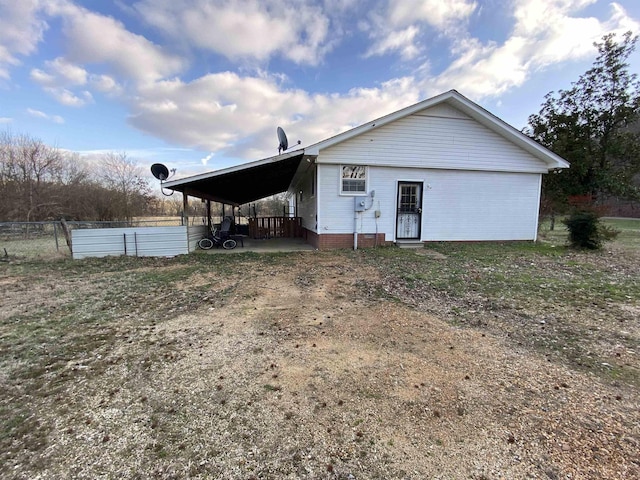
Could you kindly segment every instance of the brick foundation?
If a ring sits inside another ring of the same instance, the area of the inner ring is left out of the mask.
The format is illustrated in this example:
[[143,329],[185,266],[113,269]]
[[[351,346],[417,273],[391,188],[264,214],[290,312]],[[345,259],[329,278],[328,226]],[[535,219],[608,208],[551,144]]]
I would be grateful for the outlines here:
[[[306,229],[304,231],[304,237],[307,242],[315,248],[321,250],[339,249],[346,248],[353,248],[354,237],[353,234],[323,234],[319,235]],[[358,248],[371,248],[376,246],[380,246],[393,243],[391,242],[385,242],[385,233],[378,233],[376,243],[376,233],[362,233],[358,235]]]

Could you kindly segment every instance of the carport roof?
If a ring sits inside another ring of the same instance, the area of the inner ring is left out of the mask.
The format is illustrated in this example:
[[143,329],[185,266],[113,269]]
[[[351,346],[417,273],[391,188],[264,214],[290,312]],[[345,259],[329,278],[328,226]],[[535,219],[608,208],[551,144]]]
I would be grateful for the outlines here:
[[286,191],[295,175],[304,154],[304,150],[300,149],[260,160],[220,170],[210,172],[177,180],[164,182],[163,187],[195,197],[228,204],[237,205],[245,204],[268,196]]

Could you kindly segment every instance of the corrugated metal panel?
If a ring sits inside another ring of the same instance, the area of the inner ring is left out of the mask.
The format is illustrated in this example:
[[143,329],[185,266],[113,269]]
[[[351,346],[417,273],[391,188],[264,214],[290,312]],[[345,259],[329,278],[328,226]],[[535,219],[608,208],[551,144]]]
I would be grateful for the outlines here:
[[[367,191],[375,190],[373,201],[367,199],[367,207],[372,207],[358,216],[358,231],[362,233],[385,233],[387,240],[395,240],[395,235],[398,181],[410,181],[423,182],[423,197],[422,240],[533,240],[536,236],[540,181],[540,174],[381,167],[370,167],[368,171]],[[319,233],[353,233],[354,223],[354,205],[353,196],[339,196],[339,165],[319,165],[319,192],[321,203]],[[375,210],[380,210],[380,218],[375,218]]]
[[190,252],[196,250],[198,247],[198,241],[207,235],[207,225],[201,225],[199,226],[190,226],[188,229],[188,247]]
[[[318,163],[355,164],[473,170],[542,173],[547,171],[546,165],[535,157],[484,126],[460,113],[459,118],[436,116],[428,116],[430,110],[409,116],[321,151],[318,159]],[[441,105],[437,108],[448,110],[440,112],[436,111],[432,112],[450,115],[453,107]]]
[[73,258],[78,259],[89,257],[100,257],[114,255],[148,256],[174,256],[188,253],[187,236],[187,226],[177,226],[175,227],[150,227],[72,230]]

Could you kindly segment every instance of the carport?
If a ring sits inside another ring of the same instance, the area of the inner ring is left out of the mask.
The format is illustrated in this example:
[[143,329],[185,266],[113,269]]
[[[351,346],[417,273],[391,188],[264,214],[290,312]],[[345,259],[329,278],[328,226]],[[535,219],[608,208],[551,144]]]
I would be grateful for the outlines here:
[[[205,200],[208,223],[208,228],[211,228],[211,201],[221,203],[223,207],[223,217],[226,213],[226,206],[235,207],[286,191],[298,175],[302,174],[310,162],[306,162],[304,150],[300,149],[245,164],[171,181],[164,182],[162,187],[183,193],[183,211],[188,212],[188,196]],[[287,216],[249,219],[249,237],[259,238],[262,232],[267,237],[291,237],[300,236],[300,219],[293,213]]]

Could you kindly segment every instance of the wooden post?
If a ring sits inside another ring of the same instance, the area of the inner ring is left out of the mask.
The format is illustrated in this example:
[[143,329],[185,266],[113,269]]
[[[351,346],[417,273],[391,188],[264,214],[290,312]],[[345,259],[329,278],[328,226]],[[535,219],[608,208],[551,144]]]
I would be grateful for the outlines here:
[[73,252],[72,249],[72,238],[67,224],[65,219],[61,217],[61,225],[65,239],[71,253]]
[[186,192],[183,192],[183,217],[185,224],[186,228],[186,232],[187,250],[189,250],[189,226],[188,205],[188,196]]
[[188,228],[188,195],[185,193],[183,193],[183,217],[184,221]]
[[207,222],[208,232],[212,231],[211,209],[211,201],[207,199],[206,202],[206,208]]

